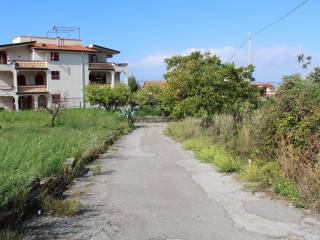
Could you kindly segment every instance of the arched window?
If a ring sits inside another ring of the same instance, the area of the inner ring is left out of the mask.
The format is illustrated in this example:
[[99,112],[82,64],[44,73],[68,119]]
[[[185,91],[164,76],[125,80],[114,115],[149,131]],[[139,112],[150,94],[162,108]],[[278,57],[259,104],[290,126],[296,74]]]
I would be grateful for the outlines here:
[[24,75],[18,75],[17,79],[18,81],[18,85],[26,85],[26,79]]
[[35,84],[38,85],[44,85],[45,84],[44,81],[44,76],[41,74],[37,74],[35,78]]
[[41,109],[46,108],[47,106],[47,96],[45,95],[39,95],[38,98],[38,108]]

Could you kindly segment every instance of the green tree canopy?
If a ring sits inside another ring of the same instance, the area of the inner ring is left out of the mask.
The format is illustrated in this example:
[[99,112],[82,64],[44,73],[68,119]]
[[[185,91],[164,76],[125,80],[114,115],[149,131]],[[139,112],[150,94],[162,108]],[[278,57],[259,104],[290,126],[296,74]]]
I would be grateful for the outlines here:
[[226,64],[222,63],[219,57],[210,55],[210,53],[194,52],[187,56],[176,56],[166,59],[167,71],[164,76],[167,84],[167,103],[172,109],[173,113],[178,117],[184,117],[187,115],[195,115],[201,112],[210,115],[217,113],[222,113],[238,114],[244,104],[257,104],[258,100],[257,91],[253,88],[250,83],[253,79],[252,74],[254,69],[253,66],[243,67],[237,67],[233,64]]
[[137,81],[135,76],[133,75],[131,75],[128,80],[128,85],[131,92],[132,93],[136,92],[139,88],[139,85]]

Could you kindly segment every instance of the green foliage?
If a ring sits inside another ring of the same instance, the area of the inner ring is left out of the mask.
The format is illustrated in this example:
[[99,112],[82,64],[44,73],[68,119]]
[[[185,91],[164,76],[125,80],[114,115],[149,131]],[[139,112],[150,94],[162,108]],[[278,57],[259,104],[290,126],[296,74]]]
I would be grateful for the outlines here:
[[236,68],[234,64],[223,64],[217,56],[212,56],[208,53],[194,52],[187,56],[175,56],[165,60],[167,64],[167,72],[165,75],[166,82],[168,86],[166,90],[167,105],[173,113],[176,118],[183,118],[187,116],[195,116],[199,113],[211,116],[215,113],[228,113],[237,116],[242,105],[247,102],[255,106],[258,102],[257,91],[251,87],[250,82],[252,79],[253,66]]
[[191,150],[195,152],[198,159],[207,163],[210,163],[215,165],[219,171],[224,172],[236,172],[240,170],[242,166],[241,160],[235,155],[230,153],[223,149],[223,147],[216,145],[213,140],[211,134],[207,135],[207,132],[202,131],[200,125],[201,121],[194,119],[187,119],[180,122],[173,122],[168,125],[167,132],[168,135],[172,136],[181,141],[183,141],[183,145],[186,149]]
[[131,93],[129,89],[126,85],[121,84],[117,84],[112,90],[109,86],[104,86],[93,84],[92,85],[88,85],[86,88],[86,98],[89,103],[93,106],[97,105],[103,107],[107,110],[115,110],[130,103],[131,99]]
[[133,93],[139,90],[139,85],[134,75],[133,75],[129,77],[128,81],[128,85],[131,92],[132,93]]
[[83,158],[89,149],[102,149],[105,139],[119,129],[128,130],[129,126],[126,120],[116,114],[96,109],[75,109],[73,110],[63,110],[59,122],[55,128],[48,127],[48,122],[50,118],[45,111],[31,112],[0,112],[0,124],[2,127],[0,130],[0,191],[0,211],[6,207],[11,201],[23,201],[25,192],[27,192],[30,185],[35,179],[40,178],[59,175],[63,170],[63,162],[70,157]]
[[138,110],[136,114],[136,116],[166,116],[168,115],[166,109],[167,109],[164,101],[164,90],[157,86],[146,86],[148,87],[144,87],[137,91],[134,97],[134,101],[138,106]]

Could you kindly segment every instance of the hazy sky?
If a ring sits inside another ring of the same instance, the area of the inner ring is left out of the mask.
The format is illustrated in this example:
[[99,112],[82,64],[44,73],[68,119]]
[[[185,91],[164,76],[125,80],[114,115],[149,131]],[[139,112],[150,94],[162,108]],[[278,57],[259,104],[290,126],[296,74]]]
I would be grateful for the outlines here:
[[[134,74],[140,81],[153,80],[161,80],[165,69],[163,59],[176,54],[187,54],[194,50],[209,50],[218,55],[224,60],[228,59],[246,37],[249,31],[254,32],[281,16],[303,1],[301,0],[201,0],[196,1],[178,0],[124,0],[118,1],[114,0],[68,1],[57,0],[53,1],[35,0],[31,1],[11,1],[1,0],[1,18],[0,27],[1,31],[0,44],[9,43],[12,38],[18,35],[26,35],[45,36],[49,28],[55,25],[60,26],[76,26],[81,27],[81,38],[85,44],[93,43],[120,50],[121,54],[113,60],[120,62],[128,62],[130,74]],[[309,0],[309,2],[284,20],[262,33],[253,38],[253,62],[256,66],[256,80],[262,82],[279,82],[284,74],[302,71],[296,61],[296,55],[302,52],[313,55],[315,64],[320,64],[320,40],[319,24],[320,0]],[[247,65],[247,45],[235,56],[235,63],[239,65]]]

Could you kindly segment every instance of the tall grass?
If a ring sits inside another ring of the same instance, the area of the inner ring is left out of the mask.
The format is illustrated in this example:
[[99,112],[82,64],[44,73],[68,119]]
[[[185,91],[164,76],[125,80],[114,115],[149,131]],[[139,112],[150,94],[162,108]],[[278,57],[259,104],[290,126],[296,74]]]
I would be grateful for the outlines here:
[[232,141],[232,126],[233,122],[227,115],[224,117],[216,117],[209,128],[205,130],[201,128],[201,120],[190,118],[180,122],[173,122],[168,125],[167,130],[167,134],[183,142],[184,147],[195,152],[198,159],[207,163],[214,164],[220,172],[236,172],[240,170],[242,165],[240,158],[223,148],[223,144]]
[[[201,128],[201,121],[196,119],[188,119],[178,122],[170,123],[167,128],[167,134],[182,142],[183,146],[187,149],[193,151],[198,159],[206,163],[212,164],[221,172],[236,172],[241,180],[245,181],[248,188],[254,191],[262,190],[267,188],[271,188],[275,194],[285,197],[291,201],[296,207],[305,207],[306,205],[296,185],[286,179],[278,162],[274,161],[266,162],[255,158],[255,139],[253,126],[255,126],[255,122],[260,120],[256,118],[245,120],[237,126],[232,117],[227,115],[214,115],[209,125],[205,128]],[[317,176],[316,171],[311,176],[311,172],[306,172],[309,177],[300,179],[303,183],[313,175],[316,182]],[[283,158],[288,157],[294,162],[293,155],[287,156],[290,152],[286,148],[286,154]],[[290,161],[284,158],[283,162],[288,164]],[[314,188],[314,192],[320,192],[318,188]],[[293,169],[289,165],[287,169]],[[306,171],[302,167],[300,171]],[[319,184],[312,184],[319,186]]]
[[81,158],[88,149],[95,147],[102,147],[105,139],[118,129],[129,130],[128,122],[112,113],[95,109],[76,109],[74,110],[64,110],[59,118],[57,122],[57,126],[53,128],[49,127],[50,123],[50,118],[46,112],[19,112],[17,113],[5,112],[0,113],[0,174],[0,209],[4,208],[11,202],[20,198],[23,199],[30,185],[35,179],[45,177],[58,175],[63,169],[63,163],[65,159],[70,157]]

